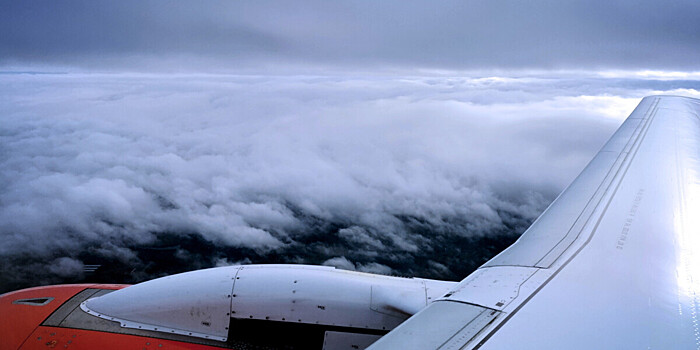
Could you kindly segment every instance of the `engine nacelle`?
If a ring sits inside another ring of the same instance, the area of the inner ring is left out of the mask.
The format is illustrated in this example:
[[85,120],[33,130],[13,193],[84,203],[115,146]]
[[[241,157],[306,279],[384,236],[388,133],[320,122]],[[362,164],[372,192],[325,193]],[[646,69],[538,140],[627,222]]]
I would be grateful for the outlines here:
[[81,308],[92,315],[118,322],[124,327],[197,337],[250,346],[270,346],[300,342],[298,347],[314,348],[313,344],[323,345],[324,349],[363,348],[448,291],[456,283],[413,278],[403,278],[340,270],[332,267],[297,265],[247,265],[223,267],[196,271],[156,279],[132,286],[83,302]]

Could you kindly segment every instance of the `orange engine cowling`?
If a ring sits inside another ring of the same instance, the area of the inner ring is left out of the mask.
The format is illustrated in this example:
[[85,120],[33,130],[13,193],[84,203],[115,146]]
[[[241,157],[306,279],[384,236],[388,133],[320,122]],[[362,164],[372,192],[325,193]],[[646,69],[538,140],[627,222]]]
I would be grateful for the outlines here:
[[0,349],[122,349],[126,348],[151,349],[264,349],[282,347],[286,349],[364,349],[410,316],[447,292],[455,283],[451,282],[377,275],[340,270],[330,267],[298,265],[248,265],[213,268],[164,277],[131,286],[119,285],[70,285],[33,288],[0,295]]
[[75,285],[61,285],[45,287],[38,287],[21,290],[0,295],[0,350],[11,349],[19,349],[42,323],[46,319],[59,307],[78,293],[88,288],[97,288],[113,290],[124,288],[128,285],[109,285],[77,284]]

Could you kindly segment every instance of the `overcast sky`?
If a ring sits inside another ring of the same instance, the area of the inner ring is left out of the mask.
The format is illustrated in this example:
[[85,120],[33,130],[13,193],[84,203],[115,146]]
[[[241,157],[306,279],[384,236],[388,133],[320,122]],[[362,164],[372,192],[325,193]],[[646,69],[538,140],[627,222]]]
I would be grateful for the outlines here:
[[[239,263],[294,263],[323,264],[370,272],[458,280],[515,240],[580,171],[644,96],[657,93],[700,97],[700,2],[520,1],[417,2],[413,1],[198,2],[168,1],[3,1],[0,5],[0,283],[0,292],[38,284],[90,281],[129,283],[192,269]],[[96,273],[85,272],[85,265],[100,265]]]
[[378,71],[430,69],[611,69],[700,70],[700,2],[694,0],[664,1],[610,1],[606,0],[552,1],[306,1],[302,3],[283,1],[217,1],[195,2],[171,1],[3,1],[0,8],[0,63],[8,67],[56,65],[74,69],[188,71],[221,71],[303,69],[354,69]]

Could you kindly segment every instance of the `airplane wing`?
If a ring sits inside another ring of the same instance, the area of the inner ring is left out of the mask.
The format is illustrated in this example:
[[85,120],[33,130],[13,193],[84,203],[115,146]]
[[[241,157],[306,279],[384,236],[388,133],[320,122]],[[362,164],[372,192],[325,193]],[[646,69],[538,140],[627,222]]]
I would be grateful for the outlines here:
[[651,96],[644,99],[584,170],[516,242],[459,283],[446,295],[428,306],[373,344],[369,349],[573,349],[615,348],[646,349],[700,349],[700,187],[700,100],[669,96]]

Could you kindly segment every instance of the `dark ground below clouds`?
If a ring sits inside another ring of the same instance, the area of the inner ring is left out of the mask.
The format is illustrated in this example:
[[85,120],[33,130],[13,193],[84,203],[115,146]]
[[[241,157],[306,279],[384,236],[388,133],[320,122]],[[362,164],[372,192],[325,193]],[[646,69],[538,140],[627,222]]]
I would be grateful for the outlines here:
[[[350,226],[346,223],[328,222],[316,222],[311,231],[303,235],[296,235],[294,239],[282,248],[267,252],[260,252],[253,249],[228,247],[205,240],[198,233],[180,234],[165,232],[158,233],[156,242],[147,246],[127,245],[123,246],[135,253],[136,259],[126,262],[100,255],[99,250],[86,247],[82,252],[66,252],[49,257],[19,255],[0,262],[0,293],[40,285],[74,283],[123,283],[130,284],[167,275],[215,266],[223,261],[248,264],[289,263],[319,265],[331,258],[342,256],[359,266],[376,263],[391,267],[393,275],[459,281],[515,241],[531,222],[512,213],[498,212],[504,223],[501,229],[480,234],[458,233],[452,231],[461,225],[435,225],[416,218],[401,217],[407,235],[419,241],[417,251],[406,251],[394,247],[372,251],[340,237],[339,231]],[[51,262],[63,255],[82,261],[86,265],[99,265],[96,271],[62,275],[59,270],[51,271]]]

